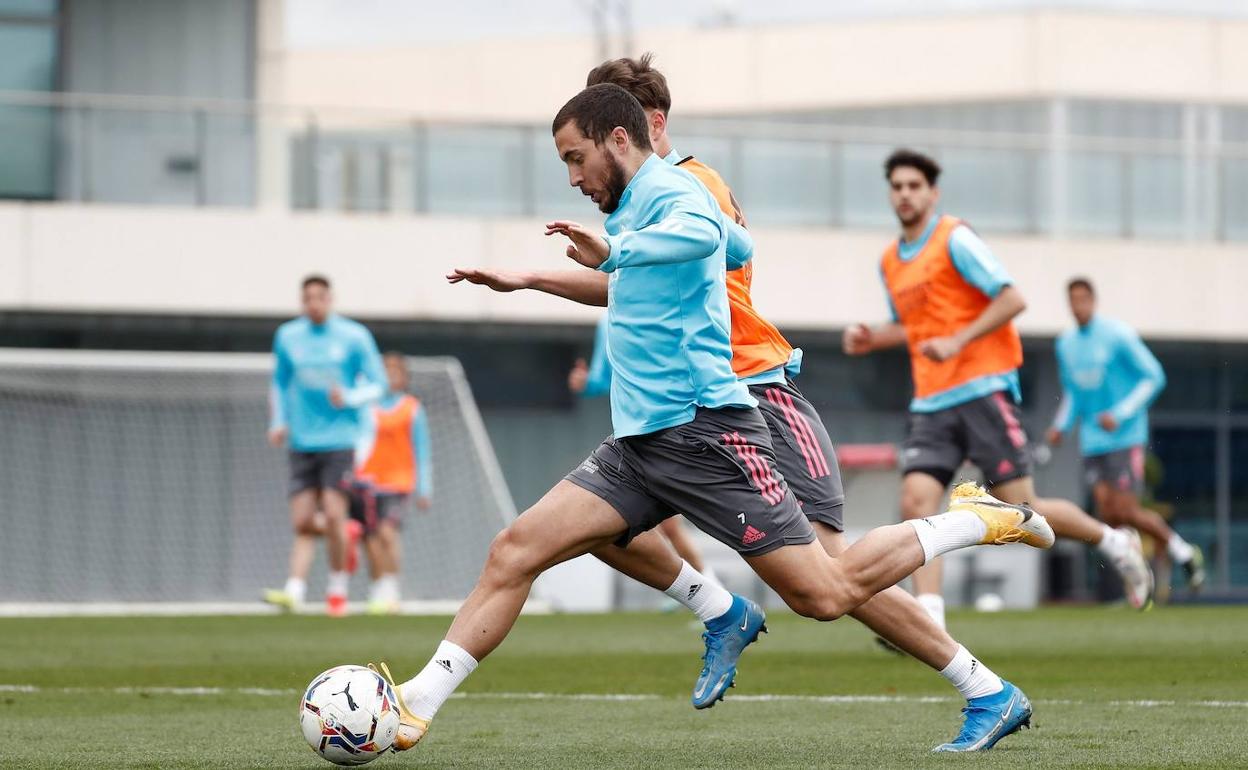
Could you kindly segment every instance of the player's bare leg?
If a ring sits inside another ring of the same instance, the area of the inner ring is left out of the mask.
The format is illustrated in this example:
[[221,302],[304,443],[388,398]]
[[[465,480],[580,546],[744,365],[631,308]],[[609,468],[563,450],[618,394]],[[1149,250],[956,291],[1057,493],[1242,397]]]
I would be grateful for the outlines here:
[[375,532],[366,538],[365,543],[370,562],[370,576],[372,580],[368,608],[369,614],[392,614],[398,612],[400,599],[398,583],[400,552],[400,540],[397,526],[388,519],[382,519]]
[[306,597],[306,580],[315,556],[316,541],[323,533],[323,523],[318,520],[319,495],[316,489],[305,489],[291,496],[288,503],[294,538],[289,556],[288,577],[283,589],[265,590],[264,601],[292,612],[303,603]]
[[499,645],[514,625],[538,575],[552,566],[611,543],[627,530],[626,522],[614,508],[594,494],[564,479],[494,538],[479,580],[461,607],[436,654],[421,673],[398,688],[403,721],[394,745],[397,751],[409,749],[423,737],[433,716],[453,691],[481,661]]
[[324,489],[321,493],[321,510],[325,517],[325,534],[329,572],[326,591],[327,611],[332,616],[346,615],[347,585],[350,575],[345,571],[347,542],[345,527],[348,512],[349,500],[346,493],[337,489]]
[[1203,555],[1199,549],[1188,543],[1169,526],[1161,515],[1155,511],[1143,508],[1134,492],[1117,488],[1107,481],[1099,481],[1093,487],[1093,495],[1097,510],[1103,520],[1114,527],[1129,526],[1152,537],[1158,545],[1165,548],[1172,561],[1183,569],[1190,589],[1202,588],[1205,578]]
[[1146,609],[1151,605],[1154,583],[1152,572],[1143,556],[1138,534],[1129,529],[1116,529],[1093,518],[1074,503],[1064,499],[1048,498],[1037,498],[1032,478],[1028,476],[997,484],[990,492],[1003,501],[1029,505],[1046,517],[1057,536],[1081,541],[1097,547],[1122,578],[1128,601],[1136,609]]
[[679,517],[674,516],[665,520],[659,525],[658,529],[671,545],[677,555],[696,570],[705,574],[706,566],[701,553],[682,524]]
[[[904,520],[920,519],[939,509],[941,501],[945,493],[945,487],[939,480],[924,472],[911,472],[903,476],[901,502],[902,516]],[[920,604],[937,624],[943,628],[945,624],[945,612],[942,591],[942,563],[937,559],[917,569],[911,577],[914,594]]]

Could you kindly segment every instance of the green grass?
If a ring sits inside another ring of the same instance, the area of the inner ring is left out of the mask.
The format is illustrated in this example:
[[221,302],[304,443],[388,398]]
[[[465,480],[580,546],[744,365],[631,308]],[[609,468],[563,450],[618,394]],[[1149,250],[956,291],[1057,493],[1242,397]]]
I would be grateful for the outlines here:
[[[864,629],[848,620],[822,625],[777,612],[768,622],[773,632],[745,654],[737,688],[726,702],[707,712],[694,712],[687,696],[700,664],[700,639],[685,614],[524,617],[508,640],[441,712],[429,736],[414,753],[381,758],[373,767],[639,767],[708,768],[719,767],[1246,767],[1248,759],[1248,608],[1166,608],[1142,615],[1115,608],[1059,609],[994,615],[952,614],[951,629],[988,664],[1026,689],[1037,706],[1033,729],[1004,740],[992,753],[976,756],[931,756],[928,749],[956,733],[959,704],[941,677],[916,662],[878,652]],[[424,664],[448,623],[446,618],[249,617],[0,620],[0,685],[37,685],[39,692],[0,691],[0,767],[329,768],[306,748],[297,730],[295,691],[328,666],[385,656],[401,677]],[[893,701],[848,703],[741,698],[765,694],[898,696]],[[620,701],[506,697],[507,693],[591,694],[618,693],[656,696]],[[222,687],[222,693],[191,695],[143,688]],[[290,694],[246,694],[236,688],[273,688]],[[1235,701],[1241,705],[1197,705],[1209,701]]]

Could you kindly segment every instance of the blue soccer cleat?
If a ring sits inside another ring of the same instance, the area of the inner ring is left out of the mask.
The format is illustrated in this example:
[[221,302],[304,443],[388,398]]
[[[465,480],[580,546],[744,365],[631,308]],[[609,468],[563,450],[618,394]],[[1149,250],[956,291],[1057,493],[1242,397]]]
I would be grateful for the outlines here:
[[1024,727],[1030,727],[1030,721],[1033,711],[1030,701],[1022,691],[1014,685],[1003,680],[1003,690],[997,693],[970,700],[963,710],[964,724],[959,734],[953,741],[936,747],[933,752],[968,752],[989,750],[1000,740]]
[[734,594],[732,606],[725,614],[707,623],[707,629],[703,634],[706,650],[703,658],[704,666],[695,684],[691,702],[696,709],[709,708],[724,697],[725,691],[734,684],[737,662],[743,650],[757,639],[760,632],[766,633],[765,613],[755,602]]

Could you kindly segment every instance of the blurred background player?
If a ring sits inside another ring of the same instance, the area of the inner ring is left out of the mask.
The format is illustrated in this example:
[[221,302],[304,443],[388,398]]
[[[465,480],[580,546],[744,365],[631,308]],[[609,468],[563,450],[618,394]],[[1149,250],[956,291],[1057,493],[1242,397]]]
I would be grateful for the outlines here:
[[362,535],[370,565],[371,581],[368,608],[369,614],[392,614],[398,611],[400,599],[399,572],[401,553],[400,528],[403,516],[413,501],[419,510],[429,510],[432,496],[432,452],[426,411],[418,398],[409,392],[409,376],[405,356],[397,352],[387,352],[383,359],[389,391],[377,402],[365,408],[356,468],[355,488],[348,527],[357,531],[349,547],[354,552],[358,536]]
[[1068,283],[1068,301],[1077,326],[1060,335],[1055,346],[1064,398],[1047,436],[1049,443],[1057,446],[1078,421],[1085,479],[1091,487],[1096,508],[1103,521],[1113,526],[1131,526],[1153,537],[1184,572],[1189,587],[1196,590],[1205,582],[1203,555],[1166,524],[1159,514],[1140,505],[1144,482],[1145,447],[1149,434],[1147,410],[1167,383],[1163,368],[1132,327],[1121,321],[1096,313],[1096,293],[1088,278],[1075,278]]
[[[606,350],[606,339],[607,317],[603,315],[596,326],[594,346],[589,363],[582,358],[576,361],[568,376],[568,387],[572,393],[585,397],[596,397],[610,395],[611,369]],[[721,582],[682,524],[680,516],[674,516],[663,521],[657,529],[668,541],[677,554],[705,578],[717,584]]]
[[329,569],[326,597],[329,615],[345,615],[349,574],[345,571],[346,545],[344,526],[348,510],[348,493],[360,429],[359,408],[381,396],[386,379],[374,337],[363,325],[333,313],[331,285],[326,276],[310,275],[302,283],[302,316],[279,326],[273,342],[274,368],[271,393],[272,416],[268,437],[272,446],[289,448],[289,508],[295,537],[290,556],[289,577],[283,590],[266,590],[265,601],[292,610],[305,600],[307,576],[314,557],[316,536],[326,535]]
[[[1021,340],[1011,320],[1025,309],[1025,300],[998,259],[971,228],[954,217],[938,214],[940,165],[930,157],[905,149],[892,152],[885,165],[891,204],[902,228],[901,237],[887,248],[879,265],[892,313],[892,322],[871,327],[860,323],[846,328],[842,344],[847,355],[858,355],[905,344],[909,350],[915,391],[902,459],[902,514],[910,521],[938,508],[945,489],[968,458],[983,474],[991,494],[1007,503],[1028,503],[1048,519],[1056,535],[1094,544],[1121,574],[1130,605],[1144,609],[1152,599],[1153,579],[1135,534],[1099,523],[1070,501],[1037,498],[1032,481],[1030,448],[1020,420],[1018,370],[1023,360]],[[944,624],[940,561],[931,562],[913,573],[915,595],[938,623]]]

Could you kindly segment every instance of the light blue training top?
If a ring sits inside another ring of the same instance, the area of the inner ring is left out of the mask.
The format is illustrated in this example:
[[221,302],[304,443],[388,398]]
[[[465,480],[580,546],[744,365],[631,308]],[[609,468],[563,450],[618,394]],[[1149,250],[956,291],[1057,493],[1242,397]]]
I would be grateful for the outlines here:
[[[378,399],[386,388],[383,363],[373,336],[362,324],[335,314],[319,326],[305,316],[283,323],[274,336],[273,351],[275,364],[271,384],[271,428],[287,427],[289,447],[295,451],[314,452],[354,449],[360,433],[359,408]],[[341,409],[330,403],[330,391],[335,387],[341,389],[345,402]]]
[[712,194],[692,175],[651,154],[630,180],[615,211],[605,220],[610,255],[598,269],[609,274],[606,348],[612,370],[611,401],[613,428],[617,438],[646,434],[692,421],[698,408],[753,407],[758,403],[735,376],[731,366],[730,321],[725,279],[727,252],[752,255],[753,241],[743,227],[730,228]]
[[[1099,455],[1147,444],[1149,434],[1147,409],[1165,386],[1166,378],[1162,366],[1133,328],[1118,320],[1096,314],[1086,326],[1069,329],[1060,335],[1056,344],[1056,352],[1063,389],[1063,399],[1053,425],[1065,434],[1079,421],[1081,451],[1084,456]],[[1117,431],[1107,433],[1096,419],[1107,411],[1119,423]]]

